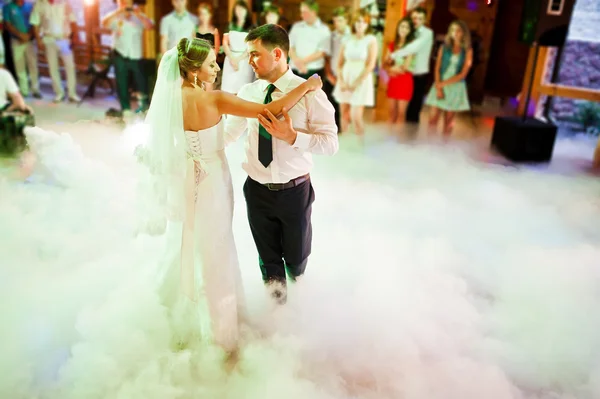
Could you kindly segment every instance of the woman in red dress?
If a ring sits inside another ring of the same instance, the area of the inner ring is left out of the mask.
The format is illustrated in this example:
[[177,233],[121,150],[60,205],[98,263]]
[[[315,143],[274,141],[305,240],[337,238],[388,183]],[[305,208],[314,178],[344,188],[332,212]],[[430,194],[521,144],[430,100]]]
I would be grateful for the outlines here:
[[392,57],[393,52],[403,47],[413,40],[415,36],[415,30],[412,21],[408,18],[404,18],[398,22],[395,41],[389,44],[385,58],[385,68],[389,76],[387,88],[387,94],[389,106],[389,116],[390,124],[393,125],[397,122],[401,122],[405,120],[405,114],[407,106],[413,94],[413,77],[410,71],[414,55],[403,57]]

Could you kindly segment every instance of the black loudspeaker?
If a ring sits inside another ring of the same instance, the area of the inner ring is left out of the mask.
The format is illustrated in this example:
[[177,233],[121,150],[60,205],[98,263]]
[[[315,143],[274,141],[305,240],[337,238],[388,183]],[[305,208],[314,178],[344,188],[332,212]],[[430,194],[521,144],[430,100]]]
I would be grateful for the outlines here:
[[557,126],[551,123],[547,123],[537,119],[532,118],[510,117],[498,117],[495,121],[492,137],[491,146],[508,159],[515,162],[527,162],[536,163],[547,162],[551,159],[557,134]]
[[539,46],[544,46],[559,47],[563,45],[566,39],[573,10],[575,4],[575,0],[525,0],[524,2],[521,23],[519,33],[519,40],[530,45],[537,41]]

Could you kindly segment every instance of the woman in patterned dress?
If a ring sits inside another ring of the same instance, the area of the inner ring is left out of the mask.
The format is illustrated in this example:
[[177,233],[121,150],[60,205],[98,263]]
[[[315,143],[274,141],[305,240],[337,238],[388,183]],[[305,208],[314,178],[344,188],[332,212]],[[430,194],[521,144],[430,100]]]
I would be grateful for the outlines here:
[[472,64],[473,54],[469,29],[464,21],[456,20],[450,24],[444,43],[439,49],[434,72],[435,76],[435,81],[426,98],[426,104],[432,108],[429,121],[431,131],[435,131],[441,114],[443,113],[443,132],[446,137],[451,133],[456,112],[466,111],[470,109],[465,79]]

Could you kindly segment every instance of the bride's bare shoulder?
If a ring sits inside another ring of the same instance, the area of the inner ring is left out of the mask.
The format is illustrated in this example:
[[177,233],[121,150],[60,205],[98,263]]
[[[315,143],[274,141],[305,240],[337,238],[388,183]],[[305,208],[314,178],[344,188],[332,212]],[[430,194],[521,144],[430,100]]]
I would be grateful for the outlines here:
[[206,106],[208,102],[214,101],[214,95],[210,94],[213,92],[208,92],[203,90],[190,88],[185,88],[182,92],[183,100],[189,102],[199,102]]

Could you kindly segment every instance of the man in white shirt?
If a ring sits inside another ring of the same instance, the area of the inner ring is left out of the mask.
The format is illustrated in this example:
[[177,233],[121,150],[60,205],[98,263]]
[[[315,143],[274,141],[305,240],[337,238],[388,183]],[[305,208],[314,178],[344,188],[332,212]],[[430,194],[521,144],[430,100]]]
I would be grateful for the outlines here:
[[[314,200],[314,194],[309,175],[313,165],[312,154],[334,155],[338,149],[337,129],[334,121],[333,108],[322,89],[307,95],[287,112],[283,112],[284,120],[260,120],[229,116],[226,121],[225,132],[225,142],[229,143],[236,140],[247,130],[246,159],[242,166],[248,174],[244,189],[250,226],[258,252],[262,276],[272,295],[280,303],[286,303],[286,270],[292,281],[303,274],[311,251],[312,232],[311,221],[311,207]],[[264,25],[250,31],[246,38],[249,60],[258,80],[242,87],[237,96],[249,101],[267,103],[278,98],[301,84],[305,80],[292,73],[287,63],[289,39],[285,30],[277,25]]]
[[129,73],[133,75],[137,91],[140,93],[140,104],[136,112],[144,112],[148,106],[148,96],[149,92],[148,81],[142,69],[143,43],[143,31],[153,29],[154,25],[153,21],[143,13],[139,7],[133,5],[133,0],[118,0],[119,8],[105,16],[102,21],[102,26],[110,29],[114,32],[113,43],[113,55],[112,59],[115,70],[117,91],[122,112],[126,114],[131,113],[129,86]]
[[306,79],[316,73],[325,79],[324,71],[326,58],[331,52],[331,33],[329,27],[318,18],[319,4],[314,0],[304,0],[300,5],[300,9],[302,21],[295,23],[292,27],[289,34],[290,46],[290,66],[295,74]]
[[78,40],[76,32],[77,28],[75,15],[67,0],[37,0],[33,8],[29,21],[33,28],[39,50],[45,51],[55,96],[54,102],[60,102],[64,100],[65,96],[59,69],[59,54],[62,59],[66,74],[68,97],[70,102],[80,102],[76,92],[76,77],[75,64],[73,56],[72,47]]
[[10,72],[4,68],[0,68],[0,111],[6,111],[19,110],[33,112],[30,107],[26,105],[15,80]]
[[174,10],[170,13],[161,19],[160,26],[160,52],[163,54],[170,49],[176,46],[182,38],[193,38],[198,25],[198,18],[187,10],[187,0],[172,0]]
[[426,92],[427,77],[429,73],[430,59],[434,41],[434,35],[432,30],[424,25],[426,18],[426,9],[419,7],[411,11],[411,16],[416,32],[416,38],[409,44],[393,53],[393,57],[404,57],[415,53],[414,67],[412,71],[413,75],[414,85],[413,94],[406,111],[406,121],[419,124],[419,118]]

